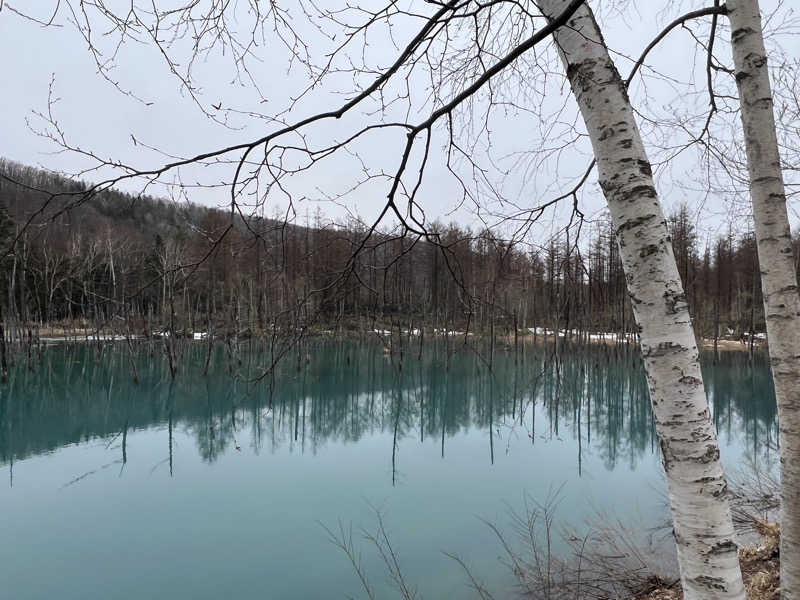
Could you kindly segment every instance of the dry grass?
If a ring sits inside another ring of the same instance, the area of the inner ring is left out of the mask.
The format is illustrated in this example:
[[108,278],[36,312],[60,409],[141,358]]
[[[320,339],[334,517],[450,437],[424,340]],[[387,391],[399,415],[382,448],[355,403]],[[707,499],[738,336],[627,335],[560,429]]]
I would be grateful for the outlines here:
[[[505,552],[505,561],[517,580],[517,598],[530,600],[683,600],[680,582],[672,576],[655,574],[674,570],[661,542],[668,541],[662,535],[641,537],[642,530],[604,516],[592,526],[592,531],[579,538],[566,530],[561,533],[571,550],[571,556],[561,557],[553,554],[554,513],[558,503],[558,491],[551,493],[543,504],[528,503],[524,512],[514,514],[513,535],[509,540],[494,524],[486,523],[497,535]],[[778,523],[754,518],[746,530],[759,534],[760,542],[739,548],[739,558],[748,600],[779,600],[779,551],[780,531]],[[375,532],[362,530],[362,537],[376,550],[384,565],[390,582],[404,600],[421,600],[421,594],[406,581],[380,512],[376,511],[378,525]],[[362,566],[361,555],[354,542],[352,530],[339,523],[338,530],[324,527],[332,543],[347,555],[368,598],[377,598]],[[492,594],[465,562],[456,555],[447,554],[465,570],[468,584],[481,600],[495,600],[500,597]]]
[[[780,563],[779,556],[779,547],[780,531],[777,523],[760,520],[753,523],[753,527],[762,537],[761,543],[740,548],[739,553],[739,559],[746,590],[748,600],[778,600],[780,595],[779,580]],[[679,585],[658,585],[658,581],[654,587],[634,596],[630,600],[682,600],[683,595]]]
[[[516,582],[516,592],[512,597],[529,600],[683,600],[677,568],[671,524],[665,509],[664,520],[646,525],[627,516],[624,521],[613,514],[598,512],[579,529],[557,527],[555,516],[561,496],[561,488],[551,489],[541,503],[526,495],[523,511],[510,510],[511,525],[503,529],[491,522],[485,523],[496,535],[502,549],[501,560],[508,567]],[[780,600],[780,527],[774,520],[779,508],[779,481],[774,467],[751,461],[729,477],[729,495],[736,531],[741,543],[739,558],[748,600]],[[404,579],[398,557],[392,546],[380,511],[375,510],[377,523],[376,531],[362,530],[362,536],[377,552],[396,591],[406,600],[421,600],[421,595]],[[352,530],[339,524],[338,530],[325,528],[332,542],[348,556],[368,598],[376,597],[363,569],[359,551],[354,543]],[[447,554],[464,569],[468,584],[480,600],[495,600],[503,596],[495,596],[463,560],[454,554]]]
[[[538,545],[534,530],[544,531],[549,542],[558,493],[542,505],[528,506],[526,512],[517,520],[516,529],[522,534],[522,553],[512,550],[499,533],[518,581],[522,597],[537,600],[598,600],[612,598],[632,600],[683,600],[680,580],[670,574],[677,573],[668,527],[655,527],[645,536],[646,528],[616,519],[611,515],[599,514],[589,523],[591,532],[580,538],[568,531],[562,534],[570,547],[572,557],[552,557],[549,546]],[[778,600],[780,595],[780,527],[774,520],[779,506],[779,484],[774,469],[763,468],[753,461],[731,478],[730,498],[735,525],[740,538],[746,540],[739,551],[739,558],[748,600]]]

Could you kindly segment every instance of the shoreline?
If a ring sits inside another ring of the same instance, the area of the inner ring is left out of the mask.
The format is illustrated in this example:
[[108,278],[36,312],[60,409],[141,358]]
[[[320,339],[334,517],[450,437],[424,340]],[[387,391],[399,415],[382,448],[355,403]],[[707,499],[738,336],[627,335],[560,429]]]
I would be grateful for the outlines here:
[[[34,341],[45,345],[75,343],[142,341],[154,339],[162,339],[167,333],[160,331],[153,331],[150,335],[138,334],[127,335],[115,332],[93,330],[71,330],[60,327],[36,327]],[[627,344],[638,345],[635,334],[627,334],[626,339],[620,339],[619,334],[606,332],[573,332],[569,338],[560,330],[558,336],[559,340],[570,345],[581,344],[614,346]],[[389,330],[372,329],[363,331],[347,330],[338,333],[330,329],[304,333],[306,338],[329,338],[348,339],[375,336],[388,342],[394,337]],[[535,335],[532,328],[517,333],[517,342],[521,344],[534,344],[553,343],[554,338],[552,330],[537,328]],[[740,339],[718,338],[717,343],[717,351],[749,351],[749,341]],[[423,334],[425,338],[432,339],[463,339],[466,334],[462,331],[450,331],[434,330]],[[177,335],[178,339],[189,341],[208,342],[207,332],[187,332]],[[515,339],[514,332],[496,336],[496,340],[507,350],[513,350]],[[700,350],[711,350],[715,347],[713,338],[704,338],[697,343]],[[759,336],[754,341],[754,350],[766,347],[767,341],[763,334],[755,334]],[[410,332],[406,329],[402,332],[404,338],[420,338],[419,330],[415,329]],[[468,332],[466,336],[476,340],[489,339],[487,334]],[[241,339],[249,339],[252,335],[249,331],[240,334]],[[226,338],[225,333],[216,336],[220,341]],[[27,343],[27,339],[23,339],[21,343]]]

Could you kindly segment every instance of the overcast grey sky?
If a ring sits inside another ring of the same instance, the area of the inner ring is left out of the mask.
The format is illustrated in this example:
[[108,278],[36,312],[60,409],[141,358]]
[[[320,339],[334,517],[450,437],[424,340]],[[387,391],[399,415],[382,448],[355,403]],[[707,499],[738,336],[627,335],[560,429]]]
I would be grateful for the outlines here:
[[[72,173],[88,166],[86,159],[74,153],[60,152],[54,143],[31,132],[48,126],[33,111],[48,111],[48,86],[54,80],[54,115],[71,145],[144,168],[160,166],[167,158],[145,147],[149,145],[175,156],[188,156],[260,137],[277,127],[261,118],[229,113],[234,130],[212,122],[182,89],[153,44],[126,43],[119,49],[111,75],[124,89],[133,91],[141,100],[125,95],[100,76],[84,39],[69,22],[68,5],[62,2],[53,27],[44,27],[5,10],[0,13],[0,53],[3,57],[3,92],[0,96],[0,155],[19,162]],[[561,151],[516,160],[517,154],[561,145],[576,112],[562,77],[533,70],[524,85],[509,78],[507,86],[521,85],[522,93],[544,94],[527,99],[515,96],[520,107],[528,101],[542,105],[547,122],[513,107],[492,112],[490,150],[482,142],[474,151],[477,162],[496,165],[491,182],[519,206],[531,206],[564,190],[590,159],[585,139]],[[364,165],[374,174],[396,170],[405,136],[400,131],[381,131],[357,143],[358,161],[348,154],[325,162],[287,184],[301,215],[319,210],[332,219],[343,219],[348,211],[370,219],[383,205],[388,186],[380,177],[335,202],[324,199],[339,197],[360,179]],[[309,84],[308,74],[299,66],[287,71],[287,51],[268,30],[265,45],[257,48],[258,60],[251,61],[251,73],[262,95],[236,81],[229,56],[215,51],[198,63],[195,80],[200,87],[200,102],[221,107],[215,114],[224,116],[226,108],[277,116]],[[635,84],[633,102],[647,117],[704,105],[704,60],[687,31],[676,30],[648,57],[644,83]],[[706,5],[697,1],[655,1],[618,3],[619,10],[612,10],[609,2],[591,2],[601,14],[607,41],[615,52],[621,73],[628,73],[631,62],[664,25],[680,13]],[[454,220],[473,225],[497,221],[468,202],[460,204],[460,185],[444,166],[444,135],[441,128],[431,147],[432,157],[419,194],[428,219]],[[691,150],[660,170],[659,192],[668,212],[684,199],[692,204],[700,228],[719,229],[732,211],[727,198],[705,198],[692,182],[698,160]],[[287,120],[294,120],[339,104],[353,77],[333,76],[328,83],[313,91],[294,107]],[[339,122],[310,129],[306,140],[323,145],[375,120],[375,103]],[[396,53],[386,30],[378,30],[363,49],[369,64],[383,67]],[[183,183],[230,181],[232,166],[181,170]],[[335,43],[307,26],[294,5],[290,7],[318,62]],[[603,202],[592,176],[580,200],[588,216],[602,210]],[[205,204],[226,205],[226,190],[189,189],[188,198]],[[390,33],[401,46],[414,34],[414,20],[397,18]],[[661,156],[655,146],[667,144],[664,133],[642,121],[652,159]],[[40,18],[48,18],[56,2],[38,1],[14,5]],[[281,190],[271,190],[265,212],[269,217],[286,207]],[[555,227],[569,213],[567,205],[535,230],[538,235]],[[105,60],[115,48],[112,36],[99,37]],[[798,56],[798,37],[782,39],[785,51]],[[511,205],[498,202],[490,207],[497,213],[515,211]],[[423,77],[410,80],[425,98]],[[697,80],[696,95],[689,95],[685,84]],[[708,18],[693,27],[699,32],[707,31]],[[469,178],[468,164],[462,160],[460,175]],[[725,43],[719,43],[721,59],[728,60]],[[342,36],[327,24],[324,33]],[[152,188],[153,194],[166,195],[166,189]],[[387,118],[394,118],[400,111],[388,109]],[[408,1],[405,5],[418,8],[424,3]],[[766,12],[776,2],[761,2]],[[108,172],[86,175],[91,181]],[[532,54],[521,66],[534,65]],[[356,79],[362,85],[374,74]],[[178,45],[175,55],[185,64]],[[456,122],[459,128],[466,126],[463,118]],[[237,26],[245,27],[246,13]]]

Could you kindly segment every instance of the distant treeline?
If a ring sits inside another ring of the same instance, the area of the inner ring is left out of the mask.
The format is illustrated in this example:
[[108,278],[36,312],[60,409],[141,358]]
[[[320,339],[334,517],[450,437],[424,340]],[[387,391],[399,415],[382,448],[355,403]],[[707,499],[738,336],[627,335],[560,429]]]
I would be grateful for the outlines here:
[[[456,224],[432,226],[439,243],[389,231],[375,232],[362,247],[368,228],[356,219],[344,224],[326,223],[320,214],[301,216],[292,222],[232,214],[228,211],[107,190],[83,200],[87,184],[0,159],[0,233],[4,257],[0,264],[0,305],[9,335],[21,335],[34,324],[52,326],[59,324],[130,333],[208,331],[257,333],[355,327],[471,331],[504,335],[530,328],[624,333],[635,330],[619,256],[610,223],[584,228],[579,243],[564,236],[534,243],[511,244],[488,231],[474,231]],[[686,206],[669,218],[674,250],[698,333],[706,337],[733,335],[737,337],[765,330],[754,235],[732,232],[709,242],[699,239]]]

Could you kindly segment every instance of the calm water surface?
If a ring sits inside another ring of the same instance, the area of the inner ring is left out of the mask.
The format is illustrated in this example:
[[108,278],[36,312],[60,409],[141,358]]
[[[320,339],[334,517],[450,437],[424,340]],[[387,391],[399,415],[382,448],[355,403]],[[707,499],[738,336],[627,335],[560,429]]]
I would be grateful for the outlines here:
[[[481,518],[507,526],[509,509],[521,509],[526,495],[541,500],[563,484],[557,517],[575,525],[596,510],[613,510],[625,519],[636,515],[651,523],[663,513],[660,463],[641,364],[632,355],[600,347],[566,355],[558,372],[543,350],[530,351],[517,367],[512,354],[498,353],[492,372],[471,350],[457,353],[446,363],[442,347],[427,346],[422,360],[407,355],[401,371],[377,346],[330,342],[308,346],[309,361],[298,373],[295,362],[282,365],[271,394],[269,382],[251,384],[246,376],[231,377],[223,350],[213,358],[210,376],[203,377],[203,345],[190,347],[173,382],[161,355],[142,352],[137,360],[140,383],[133,384],[127,349],[49,348],[32,370],[19,366],[0,390],[0,597],[15,599],[291,599],[364,597],[346,556],[331,544],[322,526],[352,528],[365,570],[381,597],[389,597],[386,569],[358,532],[375,529],[375,508],[380,509],[406,576],[425,598],[472,597],[460,568],[442,552],[458,553],[500,598],[511,595],[512,582],[495,538]],[[751,365],[746,354],[725,353],[715,366],[707,359],[704,370],[726,464],[730,469],[748,458],[770,460],[776,435],[774,399],[768,368],[762,358]],[[253,375],[265,356],[245,352],[243,371]]]

